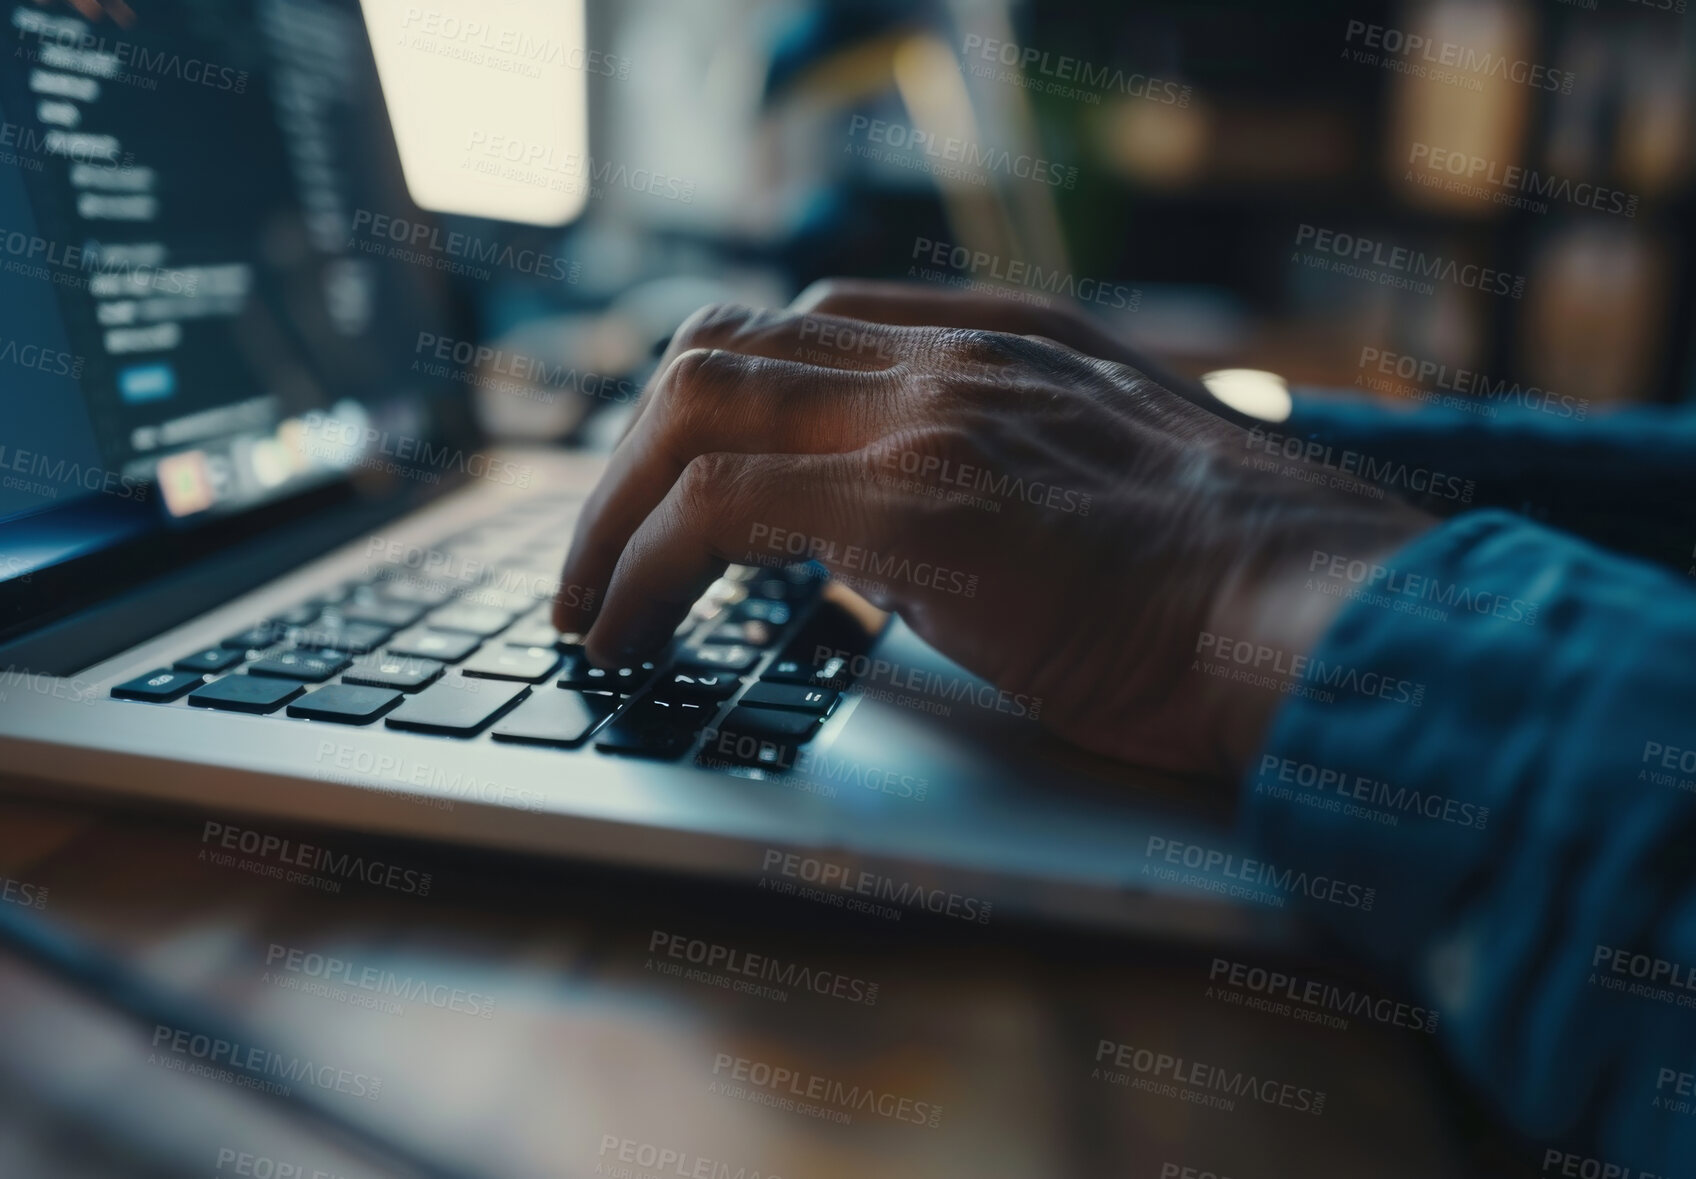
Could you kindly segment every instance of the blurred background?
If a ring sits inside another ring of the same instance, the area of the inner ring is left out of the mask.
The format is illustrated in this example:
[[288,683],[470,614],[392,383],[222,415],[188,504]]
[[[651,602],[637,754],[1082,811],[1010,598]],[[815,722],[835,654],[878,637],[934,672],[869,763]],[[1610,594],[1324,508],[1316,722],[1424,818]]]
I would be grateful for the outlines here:
[[[300,238],[325,257],[323,334],[347,344],[323,369],[351,382],[373,299],[350,247],[393,242],[377,224],[412,212],[391,194],[334,190],[322,157],[355,119],[324,96],[365,28],[411,193],[460,245],[394,261],[410,284],[451,283],[490,351],[421,342],[400,360],[475,390],[477,414],[496,436],[604,443],[614,436],[662,342],[686,315],[712,300],[778,305],[831,274],[896,278],[1037,302],[1071,299],[1179,371],[1267,368],[1301,387],[1491,414],[1509,402],[1567,417],[1695,395],[1692,164],[1696,37],[1683,0],[1432,0],[1302,3],[703,0],[252,0],[274,42],[269,65],[236,26],[233,0],[65,0],[11,6],[19,39],[42,38],[36,9],[124,30],[158,12],[273,80],[310,215]],[[998,926],[988,941],[926,927],[866,928],[838,915],[680,882],[418,849],[440,884],[430,908],[386,896],[319,896],[208,866],[192,823],[9,801],[0,810],[0,874],[39,883],[56,916],[208,1010],[231,1009],[284,1049],[381,1073],[383,1104],[342,1113],[474,1175],[649,1175],[618,1157],[659,1143],[726,1175],[1247,1175],[1504,1176],[1531,1172],[1538,1153],[1504,1136],[1452,1080],[1427,1039],[1364,1023],[1339,1033],[1220,1004],[1207,949]],[[148,1033],[7,956],[0,974],[0,1176],[439,1174],[390,1158],[343,1160],[351,1135],[153,1060]],[[1334,1103],[1323,1121],[1248,1108],[1226,1124],[1182,1103],[1115,1090],[1089,1073],[1102,1039],[1165,1043],[1325,1088]],[[718,1055],[778,1060],[943,1103],[943,1132],[802,1118],[708,1090]],[[670,930],[819,964],[882,984],[878,1006],[852,1009],[818,995],[771,1002],[655,973],[652,938]],[[359,1005],[357,987],[307,987],[270,969],[278,950],[320,953],[497,999],[489,1021],[422,1003],[390,1013]],[[198,141],[145,142],[182,223],[226,191],[197,181],[223,159]],[[129,166],[72,173],[84,219],[154,216]],[[101,319],[107,352],[163,352],[176,345]],[[30,100],[44,125],[75,127],[76,103],[51,95]],[[510,245],[512,262],[447,270],[439,262]],[[179,415],[157,387],[135,389],[134,414]],[[155,110],[118,87],[100,120]],[[1333,966],[1264,956],[1255,962],[1318,978]],[[183,380],[184,395],[226,400],[225,382]],[[286,258],[307,250],[276,233],[264,242]],[[214,122],[236,104],[196,103]]]
[[[655,330],[709,298],[778,303],[815,278],[843,273],[992,288],[1035,301],[1073,293],[1137,344],[1191,373],[1237,365],[1275,370],[1298,385],[1347,388],[1399,401],[1516,401],[1572,418],[1614,403],[1680,401],[1691,395],[1693,82],[1696,48],[1688,14],[1627,0],[1422,0],[1351,4],[891,2],[728,0],[708,6],[637,0],[589,6],[589,43],[605,50],[612,69],[588,72],[591,150],[599,168],[653,169],[676,181],[671,192],[616,182],[597,185],[559,249],[584,263],[580,284],[513,284],[487,294],[485,330],[613,371],[634,368]],[[567,433],[583,407],[485,396],[485,412],[498,432]]]

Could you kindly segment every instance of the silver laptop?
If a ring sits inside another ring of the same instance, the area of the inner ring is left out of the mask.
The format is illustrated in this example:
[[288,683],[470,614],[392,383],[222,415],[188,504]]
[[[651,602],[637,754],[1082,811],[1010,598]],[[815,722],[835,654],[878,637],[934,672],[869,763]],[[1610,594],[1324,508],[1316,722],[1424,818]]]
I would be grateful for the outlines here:
[[[1021,913],[1185,931],[1262,930],[1267,912],[1223,908],[1201,874],[1170,872],[1173,846],[1225,849],[1229,835],[1186,785],[1079,755],[1043,734],[1040,701],[997,691],[936,654],[906,628],[809,568],[733,568],[701,599],[665,654],[638,667],[594,668],[546,619],[574,519],[603,462],[590,452],[486,446],[470,413],[477,333],[456,296],[455,268],[478,256],[493,269],[551,246],[497,226],[449,229],[412,202],[356,7],[259,5],[261,28],[224,40],[216,93],[134,86],[46,10],[18,5],[7,34],[27,52],[0,65],[0,108],[18,166],[0,168],[0,306],[5,307],[0,420],[0,758],[8,788],[186,807],[210,851],[268,875],[334,874],[338,850],[360,830],[736,879],[873,918],[984,923]],[[298,820],[333,829],[308,846],[290,833]],[[293,27],[275,14],[314,10],[321,27]],[[131,37],[204,34],[154,26]],[[326,34],[356,48],[325,56]],[[560,277],[514,272],[518,284]]]

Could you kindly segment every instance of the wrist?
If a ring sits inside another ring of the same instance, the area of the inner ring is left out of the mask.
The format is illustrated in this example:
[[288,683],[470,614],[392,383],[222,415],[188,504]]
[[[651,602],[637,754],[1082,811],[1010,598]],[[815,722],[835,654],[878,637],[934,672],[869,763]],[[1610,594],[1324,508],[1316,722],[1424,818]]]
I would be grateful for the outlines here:
[[1313,521],[1287,529],[1240,562],[1222,585],[1209,616],[1210,641],[1221,661],[1248,674],[1215,677],[1209,724],[1226,773],[1235,782],[1264,744],[1275,715],[1293,686],[1301,682],[1301,671],[1350,598],[1351,577],[1333,578],[1329,570],[1381,566],[1397,551],[1437,523],[1434,518],[1398,505],[1373,516]]

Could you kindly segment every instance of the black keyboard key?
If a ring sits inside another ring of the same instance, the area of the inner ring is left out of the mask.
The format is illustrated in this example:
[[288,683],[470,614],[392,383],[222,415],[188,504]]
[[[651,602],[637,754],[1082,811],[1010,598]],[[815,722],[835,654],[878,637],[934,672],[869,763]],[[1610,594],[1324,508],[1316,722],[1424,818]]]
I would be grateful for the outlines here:
[[373,601],[358,603],[336,608],[341,617],[351,623],[369,623],[386,627],[392,631],[412,625],[425,613],[425,607],[421,605],[390,601]]
[[205,674],[217,674],[241,662],[247,657],[244,650],[220,646],[201,651],[177,661],[174,666],[177,670]]
[[205,682],[203,675],[195,672],[159,669],[113,687],[110,694],[115,698],[160,703],[174,700]]
[[738,673],[744,672],[751,668],[759,656],[759,652],[743,645],[734,644],[721,646],[708,646],[685,654],[677,660],[678,668],[684,670],[698,669],[711,671],[716,670]]
[[497,740],[574,748],[581,745],[598,726],[618,709],[622,699],[614,695],[603,693],[587,693],[555,688],[535,692],[495,726],[491,735]]
[[306,626],[316,620],[322,612],[322,606],[317,601],[310,601],[280,613],[273,621],[278,625],[284,627]]
[[656,686],[654,692],[656,697],[670,700],[681,699],[722,700],[735,692],[742,682],[737,676],[729,672],[696,670],[691,672],[677,671],[662,679]]
[[468,607],[490,608],[516,615],[532,609],[538,600],[536,596],[519,590],[509,590],[485,586],[469,591],[461,600],[461,604]]
[[361,655],[380,646],[393,634],[393,628],[372,623],[347,621],[327,617],[318,623],[291,631],[291,638],[295,646],[303,648],[321,648]]
[[561,659],[559,653],[550,647],[518,647],[495,644],[490,644],[466,662],[461,669],[464,675],[499,679],[518,680],[533,684],[540,683],[550,676]]
[[248,670],[251,675],[287,678],[314,683],[322,683],[349,666],[350,660],[345,656],[335,653],[317,653],[298,650],[282,651],[255,663]]
[[755,620],[765,622],[774,627],[781,627],[787,624],[792,616],[792,608],[785,602],[761,598],[749,598],[736,605],[733,616],[739,620]]
[[741,644],[753,647],[765,647],[774,642],[777,635],[777,629],[766,621],[750,620],[722,623],[712,629],[701,642],[712,645]]
[[495,608],[463,605],[452,605],[433,612],[426,620],[427,625],[435,630],[465,633],[485,638],[495,635],[511,624],[515,617],[512,612]]
[[288,707],[287,714],[292,717],[311,720],[360,725],[370,723],[404,697],[400,692],[376,687],[335,684],[316,689]]
[[717,704],[696,702],[670,702],[654,699],[639,700],[609,724],[596,738],[595,747],[599,751],[662,760],[675,760],[687,752],[717,709]]
[[284,626],[271,622],[259,624],[235,635],[223,639],[220,645],[227,648],[242,650],[267,648],[282,640],[286,630]]
[[237,674],[224,677],[193,692],[187,699],[191,705],[222,710],[259,714],[269,713],[303,693],[304,685],[297,680],[272,678]]
[[314,596],[306,605],[315,606],[321,609],[326,606],[337,604],[348,599],[349,595],[361,583],[347,583],[320,593]]
[[343,683],[413,692],[431,684],[443,674],[445,664],[429,659],[385,656],[357,663],[343,676]]
[[554,647],[563,651],[580,651],[582,636],[574,633],[560,633],[546,620],[522,620],[502,636],[502,643],[515,646]]
[[436,660],[448,663],[453,663],[463,659],[481,645],[481,640],[475,636],[424,630],[401,636],[389,645],[388,650],[392,654],[408,657]]
[[563,563],[563,553],[557,560],[541,558],[529,565],[519,565],[509,560],[491,573],[489,580],[504,592],[523,595],[532,603],[551,600],[558,589],[557,574]]
[[377,588],[380,596],[385,600],[430,608],[441,606],[458,593],[461,587],[408,579],[392,579],[380,583]]
[[781,658],[773,662],[761,677],[762,682],[797,684],[839,691],[850,683],[848,660],[838,656],[828,656],[818,663],[792,658]]
[[812,739],[820,727],[820,717],[809,713],[739,706],[732,711],[709,741],[702,755],[704,760],[716,760],[786,770],[793,765],[799,747]]
[[443,680],[408,699],[385,719],[386,726],[397,729],[464,737],[474,735],[530,690],[527,684],[492,681],[466,681],[454,677]]
[[564,655],[558,687],[591,691],[612,691],[627,695],[636,692],[651,679],[655,670],[655,664],[649,660],[637,665],[607,669],[593,666],[584,654],[576,652]]
[[810,713],[819,717],[829,712],[840,699],[840,693],[830,689],[805,685],[762,681],[752,686],[739,702],[741,704]]

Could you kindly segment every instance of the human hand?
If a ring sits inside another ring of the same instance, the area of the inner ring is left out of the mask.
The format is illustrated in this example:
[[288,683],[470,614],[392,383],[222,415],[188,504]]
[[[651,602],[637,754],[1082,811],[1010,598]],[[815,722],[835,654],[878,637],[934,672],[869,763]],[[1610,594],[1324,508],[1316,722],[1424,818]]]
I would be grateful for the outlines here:
[[835,277],[813,282],[792,301],[789,309],[805,314],[830,315],[889,325],[952,327],[1045,337],[1091,357],[1129,365],[1183,398],[1241,424],[1251,424],[1213,397],[1200,382],[1177,374],[1117,338],[1071,300],[1062,298],[1039,303],[1011,297],[1011,293],[941,287],[921,282]]
[[1335,598],[1290,589],[1314,549],[1371,558],[1395,548],[1431,522],[1405,506],[1245,466],[1245,432],[1126,365],[1084,354],[1047,338],[966,328],[888,325],[828,315],[710,307],[684,324],[580,520],[561,580],[582,592],[555,603],[556,626],[584,633],[592,660],[622,664],[664,643],[692,602],[726,566],[816,559],[968,669],[1007,690],[1041,698],[1043,722],[1059,735],[1099,753],[1171,769],[1233,777],[1258,746],[1279,697],[1191,670],[1199,635],[1226,634],[1303,654],[1338,609]]

